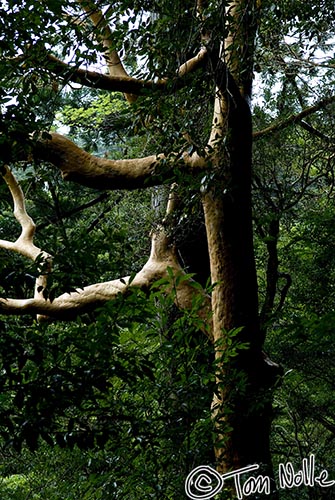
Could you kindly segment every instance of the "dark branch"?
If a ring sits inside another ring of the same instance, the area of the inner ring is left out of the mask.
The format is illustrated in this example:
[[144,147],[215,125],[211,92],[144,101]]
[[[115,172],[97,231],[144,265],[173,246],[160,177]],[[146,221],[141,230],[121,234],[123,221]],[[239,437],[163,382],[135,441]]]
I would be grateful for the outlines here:
[[332,143],[330,142],[335,142],[334,138],[330,137],[323,133],[318,130],[310,124],[305,121],[301,120],[299,123],[299,125],[313,135],[320,138],[321,139],[326,141],[327,142]]
[[274,215],[269,224],[268,233],[266,236],[266,243],[268,254],[266,276],[266,291],[264,303],[260,315],[260,321],[263,332],[265,331],[267,324],[273,313],[274,303],[277,291],[277,285],[279,273],[278,272],[279,261],[278,256],[278,249],[277,247],[279,235],[280,221],[278,216]]
[[47,222],[44,222],[36,226],[36,230],[38,231],[45,228],[50,224],[55,222],[69,218],[81,212],[86,209],[96,205],[108,198],[110,194],[103,192],[97,197],[93,199],[86,203],[80,205],[67,212],[63,212],[59,214],[49,217]]
[[326,98],[322,99],[314,105],[306,108],[299,113],[293,114],[283,120],[274,122],[274,123],[262,130],[256,131],[252,134],[254,139],[258,139],[271,134],[272,133],[279,131],[295,123],[298,123],[308,116],[322,109],[335,102],[335,96],[331,96]]
[[276,309],[276,313],[279,313],[282,309],[286,299],[287,294],[292,283],[292,279],[290,275],[286,273],[279,273],[278,277],[281,278],[285,279],[285,284],[283,287],[280,292],[280,300],[278,305]]

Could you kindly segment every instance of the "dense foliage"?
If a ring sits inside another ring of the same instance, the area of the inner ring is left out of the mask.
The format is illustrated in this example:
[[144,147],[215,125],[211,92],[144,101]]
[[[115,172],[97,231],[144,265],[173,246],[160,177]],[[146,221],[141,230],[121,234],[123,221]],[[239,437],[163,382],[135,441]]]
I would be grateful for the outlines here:
[[[3,500],[135,498],[182,499],[185,477],[196,465],[213,463],[210,409],[215,368],[212,346],[200,331],[199,302],[183,314],[173,306],[173,292],[167,297],[158,286],[173,287],[174,276],[152,288],[151,293],[135,292],[70,323],[40,324],[28,316],[2,317],[0,343],[0,490]],[[253,110],[254,140],[253,214],[262,326],[269,354],[284,367],[284,376],[276,388],[272,437],[274,465],[291,460],[298,468],[303,458],[315,453],[318,469],[327,468],[335,480],[334,359],[334,158],[334,5],[325,0],[316,5],[302,0],[263,1],[257,37]],[[203,149],[210,125],[213,97],[208,94],[207,75],[197,74],[191,88],[138,98],[130,114],[128,104],[116,93],[80,87],[72,82],[69,74],[56,75],[52,61],[46,62],[48,48],[75,68],[83,64],[99,67],[104,63],[91,24],[74,22],[84,17],[77,1],[41,1],[1,2],[0,31],[0,155],[2,164],[10,161],[25,193],[29,213],[36,223],[38,244],[53,251],[53,268],[47,292],[49,298],[91,283],[134,274],[147,259],[150,231],[158,224],[166,194],[164,187],[135,192],[104,192],[64,183],[58,173],[42,162],[22,161],[41,131],[63,130],[78,143],[101,157],[123,158],[182,149],[185,130],[192,130],[191,151]],[[194,2],[123,1],[115,3],[97,2],[114,28],[115,46],[138,77],[155,79],[174,75],[175,68],[199,48],[198,31],[210,29],[220,34],[224,28],[224,6],[210,1],[202,21],[196,14]],[[182,250],[181,258],[205,285],[208,275],[207,253],[202,253],[203,233],[197,189],[205,179],[195,179],[187,201],[179,207],[170,231]],[[0,274],[0,296],[29,297],[38,269],[21,258],[1,249]],[[0,238],[18,236],[20,230],[12,216],[12,201],[4,182],[0,186]],[[282,499],[334,499],[335,489],[299,488],[280,492]],[[203,270],[193,266],[192,251],[197,243]],[[314,105],[315,109],[298,121],[298,114]],[[242,347],[233,343],[231,357]],[[213,50],[217,50],[217,38],[212,38]]]

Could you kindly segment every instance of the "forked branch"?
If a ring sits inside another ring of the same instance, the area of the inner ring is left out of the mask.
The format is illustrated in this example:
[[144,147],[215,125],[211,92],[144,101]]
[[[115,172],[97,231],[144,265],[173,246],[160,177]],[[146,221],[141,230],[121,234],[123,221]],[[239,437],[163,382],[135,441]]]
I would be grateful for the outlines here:
[[[120,294],[126,294],[133,286],[149,291],[152,284],[158,280],[167,277],[169,268],[176,280],[175,284],[171,283],[169,290],[173,287],[177,306],[182,309],[190,309],[196,296],[201,295],[202,308],[199,315],[204,321],[203,329],[207,335],[211,337],[210,318],[210,300],[206,293],[186,276],[178,261],[175,249],[171,243],[163,226],[155,231],[152,236],[151,254],[147,262],[130,282],[130,276],[106,282],[93,284],[70,293],[65,293],[52,300],[42,294],[46,284],[47,272],[50,272],[51,256],[36,246],[33,242],[35,231],[35,225],[26,210],[24,196],[21,188],[9,168],[6,167],[4,178],[11,192],[14,202],[14,215],[21,225],[22,231],[20,237],[14,242],[0,239],[0,248],[16,252],[33,260],[41,256],[42,260],[49,268],[36,279],[35,293],[33,298],[26,299],[0,298],[0,313],[6,315],[38,315],[39,319],[55,319],[64,320],[73,319],[79,315],[90,311],[116,298]],[[168,211],[173,210],[174,200],[170,198],[168,205]]]
[[[105,17],[102,12],[92,0],[78,0],[78,2],[82,8],[89,16],[94,26],[97,40],[101,42],[105,50],[104,56],[105,58],[108,70],[110,76],[123,77],[129,77],[128,73],[127,73],[115,48],[112,31]],[[133,94],[125,93],[125,96],[128,102],[133,103],[137,98],[137,96]]]
[[[168,277],[168,269],[171,270],[178,284],[174,287],[176,304],[181,309],[191,309],[195,297],[201,294],[202,298],[202,307],[199,315],[204,321],[204,332],[211,337],[210,320],[210,300],[207,294],[186,277],[179,264],[173,248],[169,244],[165,233],[162,229],[153,235],[151,254],[147,262],[131,282],[129,277],[91,285],[84,288],[78,288],[75,292],[65,293],[51,301],[40,296],[29,299],[22,299],[0,298],[0,313],[7,315],[42,315],[51,319],[66,320],[73,319],[82,314],[93,310],[111,300],[115,299],[120,294],[126,294],[133,287],[137,287],[143,290],[149,291],[152,284],[160,279]],[[177,279],[183,275],[185,279]]]

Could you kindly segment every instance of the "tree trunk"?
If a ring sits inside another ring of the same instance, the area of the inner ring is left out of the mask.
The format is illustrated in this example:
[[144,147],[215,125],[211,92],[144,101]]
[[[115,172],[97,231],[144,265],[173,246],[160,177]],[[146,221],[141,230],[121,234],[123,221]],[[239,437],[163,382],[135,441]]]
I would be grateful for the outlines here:
[[[215,448],[218,472],[222,473],[256,463],[263,466],[262,474],[272,475],[271,459],[269,441],[271,417],[271,391],[279,368],[268,362],[262,351],[262,337],[259,323],[257,277],[254,258],[251,203],[252,137],[251,114],[249,104],[238,91],[232,98],[225,92],[226,122],[227,131],[225,139],[220,146],[220,153],[216,155],[215,173],[202,197],[206,224],[212,282],[215,285],[212,294],[213,331],[217,366],[217,389],[213,402],[213,414],[216,436]],[[240,328],[242,329],[235,338],[238,344],[235,350],[231,345],[232,337],[230,331]],[[238,349],[240,344],[247,344],[247,348]]]

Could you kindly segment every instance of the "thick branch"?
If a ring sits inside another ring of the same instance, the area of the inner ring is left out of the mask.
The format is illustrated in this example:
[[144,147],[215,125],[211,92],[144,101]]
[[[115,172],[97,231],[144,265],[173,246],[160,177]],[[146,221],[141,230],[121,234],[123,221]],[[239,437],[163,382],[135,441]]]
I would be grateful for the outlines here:
[[320,100],[319,102],[312,106],[306,108],[299,113],[293,114],[282,120],[274,122],[274,123],[262,130],[256,131],[253,134],[253,138],[256,139],[269,135],[272,133],[279,131],[297,122],[299,122],[308,116],[335,102],[335,96],[331,96]]
[[[40,141],[36,147],[35,154],[37,158],[49,161],[60,169],[64,178],[92,188],[104,189],[134,189],[162,184],[164,180],[171,179],[172,170],[163,163],[167,161],[164,155],[152,155],[147,157],[135,159],[113,160],[98,157],[91,155],[60,134],[52,133],[50,139]],[[181,168],[205,168],[206,161],[195,153],[190,156],[186,154],[180,158]]]
[[[207,50],[202,47],[197,55],[191,58],[186,62],[177,70],[176,75],[173,79],[168,78],[164,78],[156,80],[145,80],[133,78],[125,75],[111,75],[72,66],[68,64],[51,54],[46,53],[45,58],[45,67],[55,75],[64,78],[66,81],[75,83],[92,88],[110,91],[120,92],[128,94],[139,95],[146,91],[166,91],[177,90],[184,87],[188,82],[185,76],[194,72],[205,65],[207,54]],[[18,62],[25,62],[32,65],[41,65],[41,58],[35,61],[24,56],[17,56],[14,60]]]
[[[180,66],[177,72],[177,76],[179,77],[183,77],[186,75],[195,71],[199,68],[204,64],[206,60],[208,55],[207,48],[202,46],[198,53]],[[168,82],[168,79],[164,79],[166,80],[161,80]]]
[[[70,293],[66,293],[56,298],[52,301],[39,297],[28,299],[10,299],[0,298],[0,313],[7,315],[41,314],[52,319],[66,320],[73,319],[79,315],[94,309],[117,297],[120,293],[125,294],[133,287],[138,287],[147,291],[155,281],[168,276],[167,272],[168,268],[172,269],[174,276],[185,275],[180,266],[173,247],[170,246],[164,230],[159,230],[153,235],[151,254],[146,264],[130,283],[128,277],[107,282],[94,284]],[[195,296],[201,293],[203,298],[203,306],[200,312],[200,316],[204,321],[203,329],[207,335],[211,337],[210,318],[210,301],[208,296],[187,278],[176,281],[177,285],[171,284],[176,294],[175,301],[180,309],[191,309]]]
[[24,195],[22,190],[16,179],[8,166],[4,166],[5,171],[3,177],[11,193],[14,204],[14,216],[21,226],[21,234],[15,242],[11,242],[6,240],[0,240],[0,248],[15,252],[26,257],[27,257],[33,261],[40,257],[41,261],[40,269],[41,273],[36,279],[35,288],[35,298],[43,297],[42,292],[46,286],[47,274],[50,270],[51,262],[51,255],[43,251],[33,243],[36,226],[26,210]]
[[[170,276],[167,269],[171,269],[176,278],[175,282],[167,283],[167,293],[174,292],[176,305],[182,309],[191,309],[196,295],[201,294],[203,306],[200,312],[200,316],[204,321],[203,329],[209,337],[211,333],[209,316],[210,312],[210,300],[203,290],[197,286],[186,276],[179,263],[174,247],[170,243],[164,227],[157,229],[153,234],[152,239],[151,254],[146,264],[130,283],[130,277],[91,285],[84,288],[78,288],[75,292],[63,294],[52,301],[43,295],[43,289],[46,285],[46,274],[42,274],[36,281],[34,298],[22,299],[0,298],[0,313],[7,315],[37,314],[40,319],[50,318],[67,320],[74,318],[80,314],[90,311],[110,300],[114,300],[119,293],[126,294],[131,287],[138,287],[145,290],[149,290],[152,284],[162,278]],[[26,210],[23,192],[9,168],[5,167],[4,178],[11,192],[14,202],[14,213],[22,228],[21,235],[15,243],[0,240],[0,247],[17,252],[34,260],[41,255],[46,263],[50,265],[51,257],[34,245],[33,240],[35,229],[35,225]],[[167,214],[174,210],[175,200],[175,193],[172,189],[167,208]]]
[[[117,77],[129,77],[115,49],[114,45],[112,32],[103,14],[91,0],[77,0],[85,12],[88,13],[91,20],[97,31],[96,36],[97,40],[101,42],[105,49],[104,55],[108,70],[110,76]],[[127,101],[131,103],[135,101],[137,97],[133,94],[125,94]]]
[[142,80],[126,76],[110,76],[110,75],[71,66],[51,54],[47,54],[47,68],[53,73],[66,79],[67,81],[83,85],[87,87],[110,91],[129,93],[139,95],[145,90],[162,90],[166,88],[167,82],[164,80],[160,80],[156,82]]
[[33,240],[35,229],[35,225],[33,221],[26,211],[24,196],[22,190],[8,166],[4,166],[5,172],[3,177],[11,193],[14,204],[14,216],[21,226],[21,233],[19,237],[14,243],[6,240],[0,240],[0,247],[12,251],[16,252],[27,257],[32,260],[35,260],[42,251],[34,245]]
[[106,51],[105,56],[109,71],[110,76],[129,76],[126,71],[114,47],[112,32],[101,11],[91,0],[77,0],[83,9],[89,16],[94,26],[98,31],[96,36],[102,43]]

